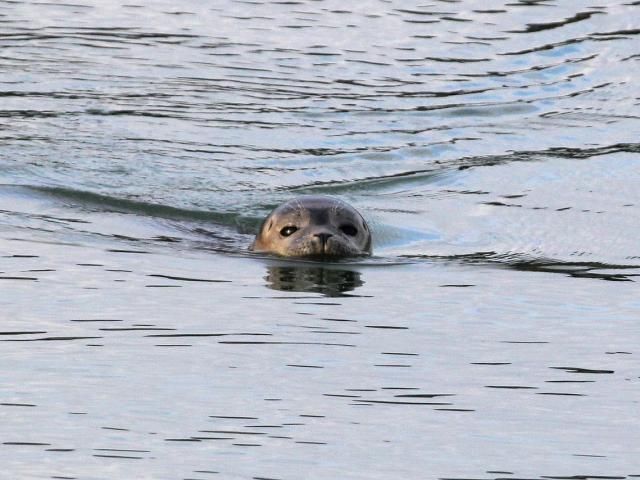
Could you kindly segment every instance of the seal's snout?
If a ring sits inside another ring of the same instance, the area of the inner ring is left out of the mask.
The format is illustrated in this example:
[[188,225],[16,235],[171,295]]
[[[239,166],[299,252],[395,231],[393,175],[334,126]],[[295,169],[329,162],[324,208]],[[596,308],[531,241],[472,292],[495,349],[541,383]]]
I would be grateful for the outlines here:
[[331,249],[328,244],[329,238],[333,237],[333,234],[329,232],[323,231],[321,232],[317,232],[312,234],[314,239],[319,239],[315,242],[317,242],[318,254],[326,255],[331,253]]
[[329,238],[333,236],[333,234],[329,232],[320,232],[318,233],[314,233],[313,236],[319,238],[322,244],[325,246]]

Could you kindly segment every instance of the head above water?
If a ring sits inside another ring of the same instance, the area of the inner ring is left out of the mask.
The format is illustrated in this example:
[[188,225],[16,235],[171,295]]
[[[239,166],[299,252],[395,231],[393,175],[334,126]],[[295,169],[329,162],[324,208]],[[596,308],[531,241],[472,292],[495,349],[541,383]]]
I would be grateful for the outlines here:
[[263,222],[252,246],[252,250],[259,252],[268,252],[290,257],[338,258],[371,254],[371,236],[368,226],[360,213],[344,201],[324,196],[302,196],[293,199],[277,207]]

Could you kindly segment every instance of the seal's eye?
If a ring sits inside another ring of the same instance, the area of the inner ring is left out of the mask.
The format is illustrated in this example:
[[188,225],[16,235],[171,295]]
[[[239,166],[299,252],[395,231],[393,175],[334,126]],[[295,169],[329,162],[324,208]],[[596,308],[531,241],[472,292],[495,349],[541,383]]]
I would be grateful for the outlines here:
[[356,236],[358,232],[357,228],[354,226],[350,224],[345,224],[341,226],[340,225],[340,230],[344,233],[349,236]]
[[289,236],[298,230],[299,229],[295,226],[286,226],[280,230],[280,234],[285,237],[287,237]]

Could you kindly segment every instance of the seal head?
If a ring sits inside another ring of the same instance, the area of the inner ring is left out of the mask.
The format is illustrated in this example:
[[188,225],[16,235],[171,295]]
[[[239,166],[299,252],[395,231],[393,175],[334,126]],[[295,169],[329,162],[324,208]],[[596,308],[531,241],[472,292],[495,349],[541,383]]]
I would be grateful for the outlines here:
[[251,248],[253,251],[274,253],[289,257],[305,257],[338,258],[371,254],[371,235],[367,223],[357,210],[345,202],[334,198],[323,196],[302,196],[293,199],[277,207],[263,222]]

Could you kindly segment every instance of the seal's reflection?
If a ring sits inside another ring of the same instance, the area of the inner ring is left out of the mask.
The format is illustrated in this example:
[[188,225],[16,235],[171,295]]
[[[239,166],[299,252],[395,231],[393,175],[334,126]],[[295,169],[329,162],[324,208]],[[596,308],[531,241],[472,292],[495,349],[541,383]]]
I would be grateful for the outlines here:
[[329,297],[338,297],[363,285],[360,273],[356,271],[315,266],[268,266],[265,279],[269,288],[282,291],[305,292],[319,293]]

